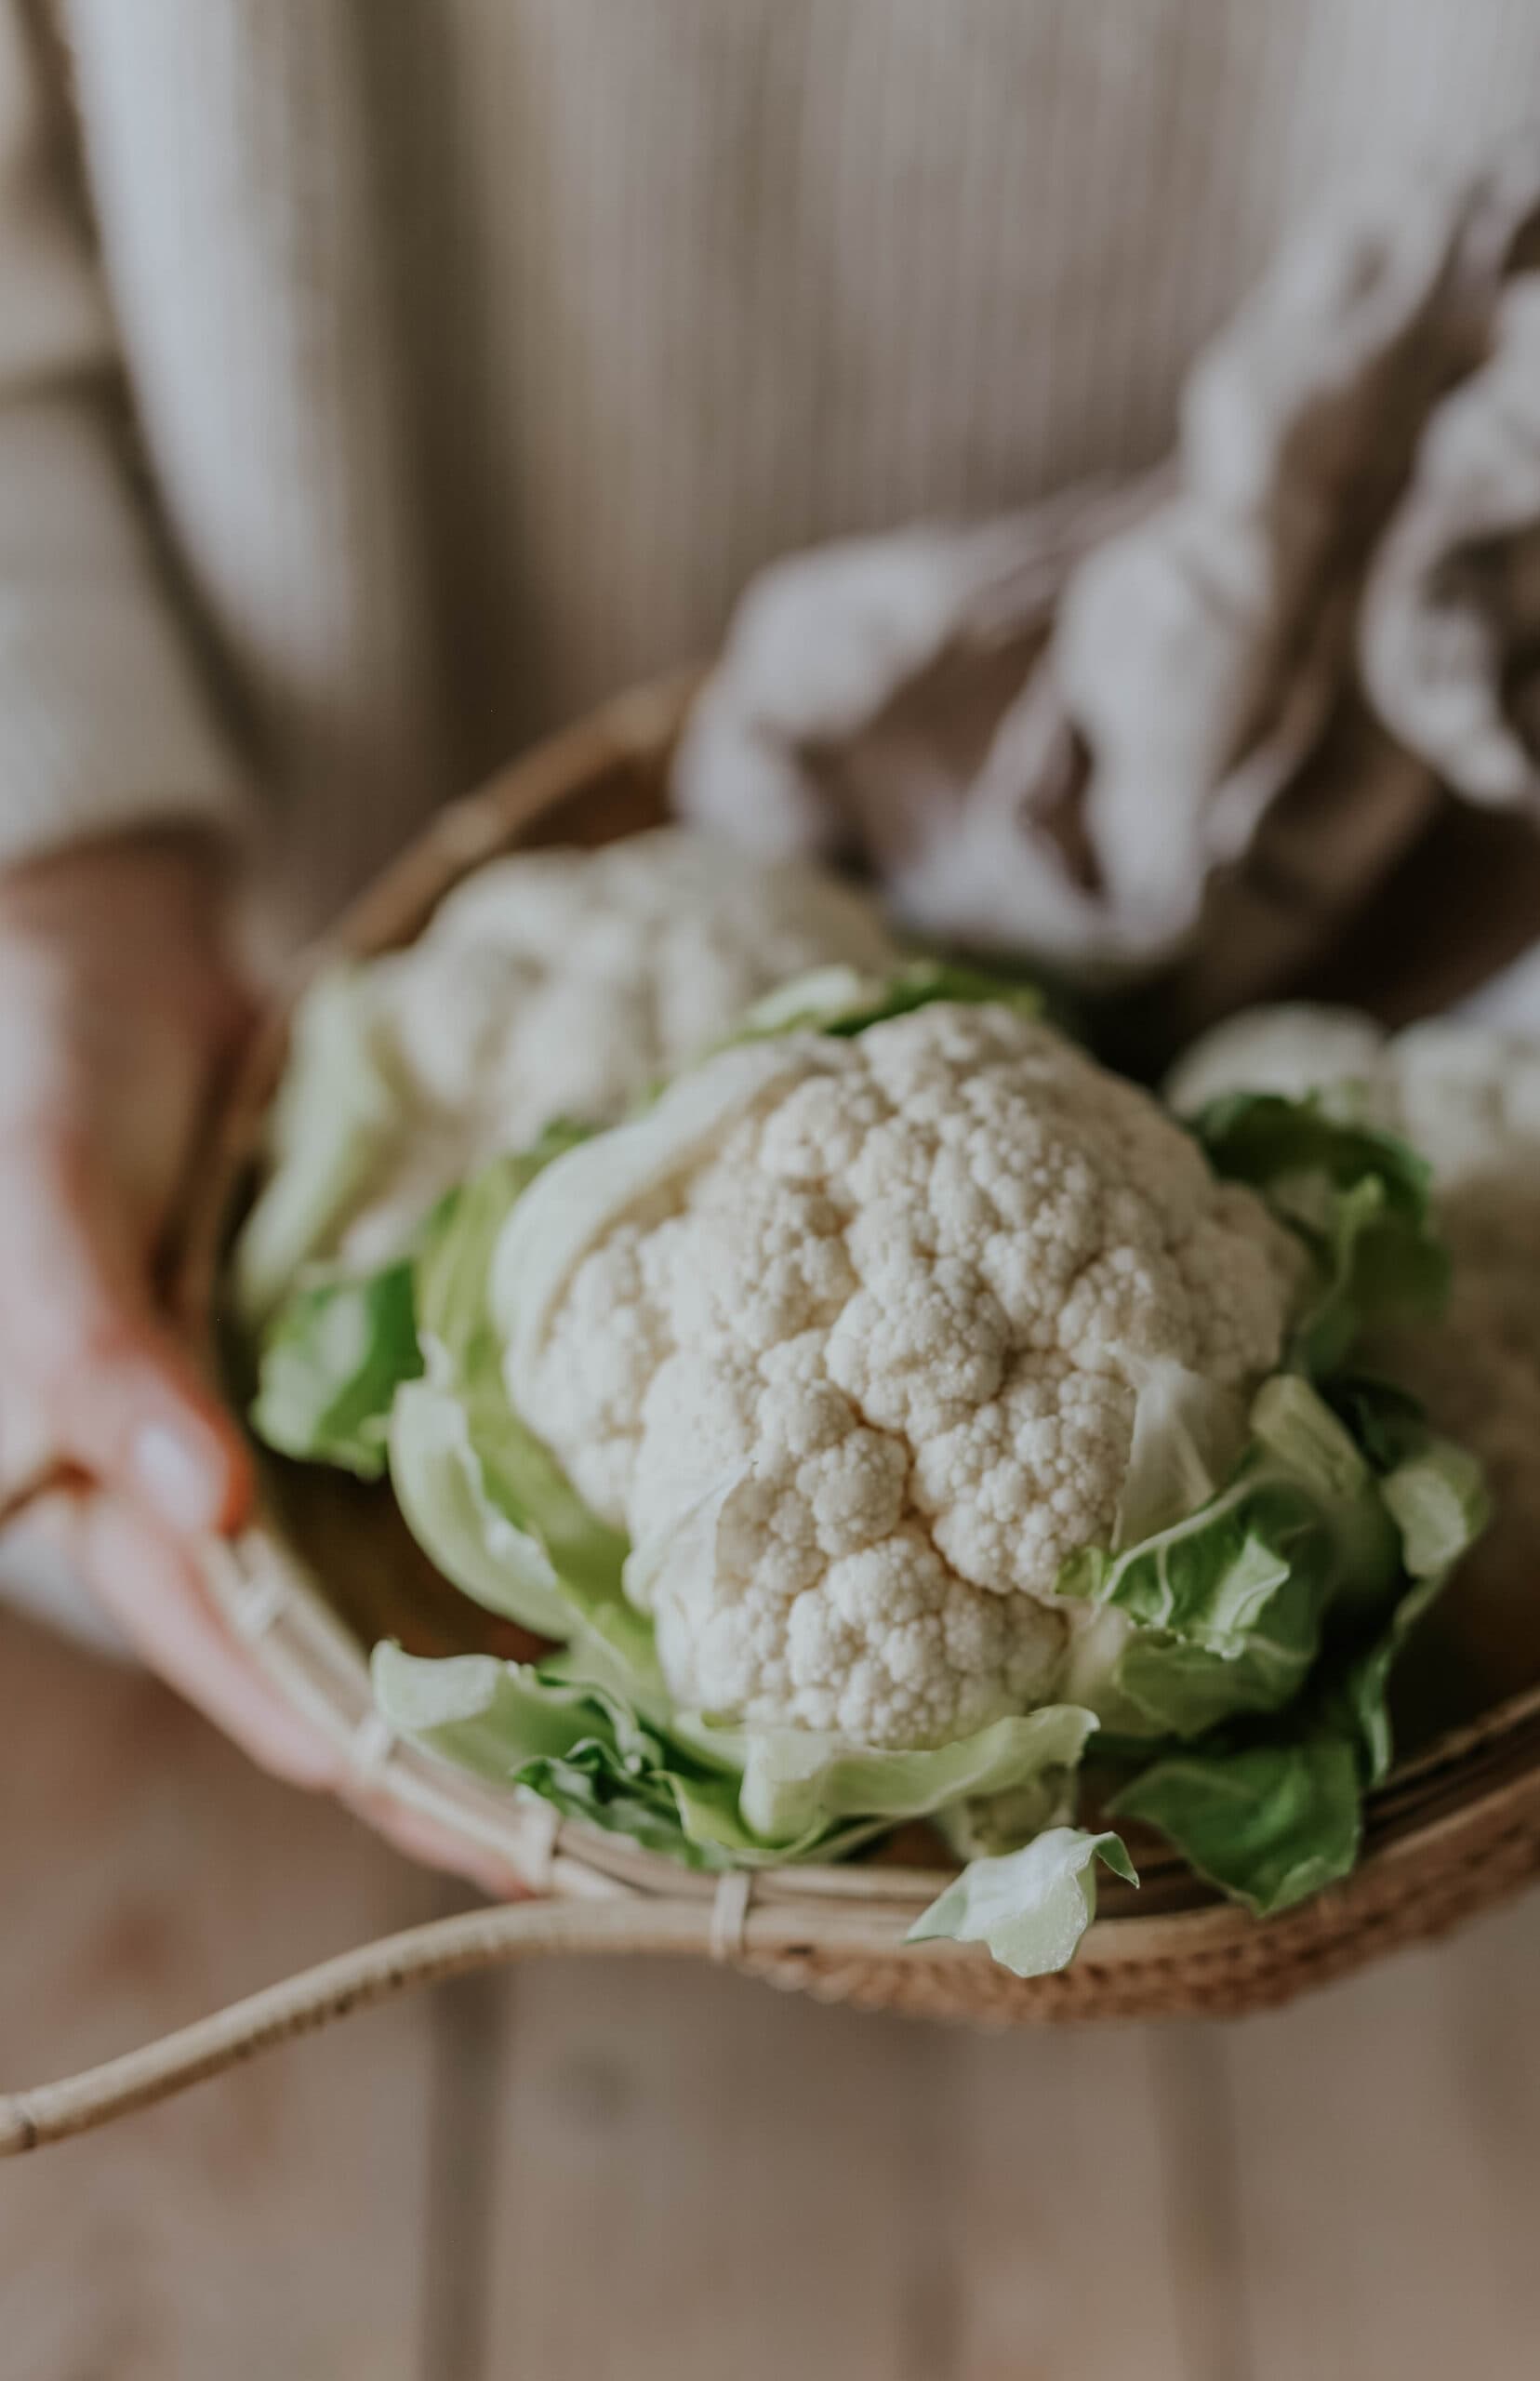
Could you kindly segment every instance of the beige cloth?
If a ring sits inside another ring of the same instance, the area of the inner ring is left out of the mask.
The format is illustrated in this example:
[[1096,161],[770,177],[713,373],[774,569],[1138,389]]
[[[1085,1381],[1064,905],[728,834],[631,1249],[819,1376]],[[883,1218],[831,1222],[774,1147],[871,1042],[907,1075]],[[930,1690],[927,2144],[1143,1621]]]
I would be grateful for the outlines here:
[[[426,812],[538,729],[642,675],[709,654],[748,578],[776,556],[819,540],[1034,504],[1076,480],[1146,469],[1171,445],[1176,391],[1194,353],[1308,209],[1410,159],[1475,160],[1540,107],[1540,9],[1524,0],[0,0],[0,856],[156,813],[234,821],[256,784],[294,923],[315,922],[418,827]],[[101,276],[67,193],[72,163],[82,166],[100,243]]]
[[1540,816],[1540,129],[1459,181],[1402,175],[1299,234],[1193,366],[1182,396],[1180,443],[1163,486],[1105,497],[979,528],[925,529],[826,550],[779,565],[746,599],[678,764],[685,808],[773,849],[852,845],[879,869],[912,924],[942,938],[1028,949],[1084,982],[1141,977],[1198,951],[1188,1005],[1199,1012],[1272,988],[1429,818],[1440,780],[1470,802]]

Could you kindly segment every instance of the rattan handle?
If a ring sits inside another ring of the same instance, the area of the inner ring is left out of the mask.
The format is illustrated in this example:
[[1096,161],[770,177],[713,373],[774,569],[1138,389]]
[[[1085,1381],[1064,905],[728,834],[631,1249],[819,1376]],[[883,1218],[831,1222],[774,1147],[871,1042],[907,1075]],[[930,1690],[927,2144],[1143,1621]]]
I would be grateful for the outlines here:
[[282,1981],[135,2051],[61,2081],[0,2096],[0,2156],[16,2155],[100,2125],[210,2078],[259,2053],[418,1985],[524,1958],[567,1953],[699,1954],[712,1947],[713,1909],[710,1901],[668,1901],[628,1897],[615,1900],[527,1902],[458,1914],[388,1936]]

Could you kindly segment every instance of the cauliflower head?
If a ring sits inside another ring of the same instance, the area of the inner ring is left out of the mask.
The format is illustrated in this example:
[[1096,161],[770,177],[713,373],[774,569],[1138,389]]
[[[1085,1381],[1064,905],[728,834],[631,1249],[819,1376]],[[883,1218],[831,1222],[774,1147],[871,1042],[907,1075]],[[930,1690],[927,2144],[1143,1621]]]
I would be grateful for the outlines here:
[[646,1087],[726,1036],[748,1006],[789,977],[832,964],[879,975],[896,964],[896,950],[872,904],[818,868],[797,861],[764,862],[707,834],[667,827],[598,848],[522,852],[486,864],[449,895],[410,950],[321,976],[299,1005],[275,1129],[272,1175],[248,1225],[237,1268],[247,1312],[271,1308],[304,1262],[325,1257],[362,1273],[395,1257],[440,1196],[491,1156],[530,1144],[555,1117],[610,1121]]
[[1513,1182],[1540,1148],[1540,1037],[1454,1018],[1428,1019],[1392,1036],[1373,1019],[1356,1011],[1296,1002],[1245,1010],[1201,1037],[1175,1066],[1165,1089],[1178,1113],[1194,1114],[1212,1098],[1241,1091],[1318,1097],[1333,1113],[1394,1133],[1413,1144],[1429,1161],[1446,1209],[1451,1193],[1479,1181]]
[[1436,1208],[1454,1265],[1448,1306],[1437,1323],[1381,1328],[1362,1350],[1362,1362],[1404,1384],[1422,1403],[1435,1430],[1469,1447],[1481,1462],[1492,1490],[1493,1522],[1464,1563],[1461,1598],[1474,1616],[1487,1598],[1494,1616],[1515,1586],[1531,1578],[1540,1528],[1540,1037],[1472,1020],[1433,1018],[1393,1035],[1359,1013],[1292,1003],[1243,1012],[1199,1040],[1178,1063],[1167,1086],[1173,1106],[1189,1113],[1213,1097],[1237,1091],[1315,1092],[1333,1112],[1398,1134],[1419,1151],[1432,1168]]
[[1396,1387],[1342,1374],[1367,1329],[1427,1308],[1445,1270],[1420,1165],[1396,1141],[1283,1098],[1225,1102],[1192,1130],[1036,1020],[1030,991],[963,968],[915,964],[880,980],[839,963],[777,986],[724,1043],[607,1130],[561,1125],[461,1180],[402,1253],[371,1273],[310,1276],[264,1324],[253,1423],[270,1445],[390,1482],[406,1525],[446,1579],[546,1648],[427,1660],[383,1644],[372,1665],[379,1708],[393,1731],[563,1814],[707,1869],[846,1856],[900,1822],[928,1816],[970,1864],[918,1930],[984,1941],[1020,1974],[1063,1963],[1090,1914],[1089,1862],[1130,1869],[1117,1837],[1070,1826],[1076,1770],[1100,1722],[1131,1769],[1110,1807],[1159,1828],[1201,1873],[1259,1911],[1284,1907],[1352,1865],[1363,1796],[1392,1755],[1384,1681],[1404,1634],[1482,1523],[1482,1481],[1466,1451],[1432,1437]]
[[895,964],[895,948],[871,904],[824,872],[799,862],[766,863],[709,835],[667,827],[590,851],[564,849],[519,853],[484,867],[447,898],[413,950],[376,964],[379,1038],[388,1061],[414,1103],[466,1119],[472,1132],[504,1149],[531,1143],[554,1115],[612,1119],[651,1081],[674,1071],[728,1032],[753,1001],[786,978],[831,962],[879,974]]
[[720,1055],[681,1081],[648,1115],[562,1161],[514,1209],[493,1279],[510,1396],[595,1513],[631,1539],[628,1592],[653,1616],[661,1670],[676,1705],[759,1723],[785,1723],[894,1749],[936,1745],[1050,1698],[1081,1616],[1055,1594],[1062,1565],[1082,1547],[1115,1541],[1143,1387],[1174,1365],[1209,1384],[1239,1444],[1251,1391],[1278,1361],[1299,1274],[1299,1247],[1248,1190],[1216,1181],[1196,1144],[1146,1095],[1012,1007],[936,1004],[843,1040],[807,1032]]

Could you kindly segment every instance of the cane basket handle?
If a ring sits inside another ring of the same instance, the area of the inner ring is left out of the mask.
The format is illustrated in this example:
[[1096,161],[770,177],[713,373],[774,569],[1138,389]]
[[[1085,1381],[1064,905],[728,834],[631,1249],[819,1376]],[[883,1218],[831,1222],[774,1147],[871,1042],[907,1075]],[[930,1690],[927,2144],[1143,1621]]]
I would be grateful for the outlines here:
[[[537,1957],[581,1953],[701,1954],[721,1947],[710,1900],[676,1901],[629,1896],[614,1899],[530,1901],[456,1914],[382,1938],[283,1980],[136,2050],[55,2082],[0,2095],[0,2156],[17,2155],[100,2125],[219,2074],[259,2054],[418,1985],[437,1983],[471,1971]],[[753,1914],[783,1941],[807,1929],[777,1922],[773,1913]]]

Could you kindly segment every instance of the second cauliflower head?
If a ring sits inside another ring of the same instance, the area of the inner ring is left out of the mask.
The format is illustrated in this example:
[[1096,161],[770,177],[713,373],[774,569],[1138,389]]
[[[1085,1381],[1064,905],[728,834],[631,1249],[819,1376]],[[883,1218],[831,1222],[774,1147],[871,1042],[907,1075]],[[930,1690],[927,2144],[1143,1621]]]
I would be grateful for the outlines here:
[[1299,1247],[1248,1190],[1215,1180],[1196,1143],[1144,1093],[1099,1068],[1050,1028],[1007,1006],[941,1004],[843,1039],[808,1032],[724,1053],[679,1083],[647,1116],[564,1159],[515,1208],[493,1280],[511,1396],[594,1511],[632,1541],[628,1590],[654,1616],[659,1662],[676,1705],[758,1723],[785,1723],[895,1749],[937,1744],[1051,1697],[1082,1615],[1055,1594],[1062,1565],[1082,1547],[1116,1543],[1142,1390],[1175,1372],[1202,1382],[1210,1429],[1239,1448],[1251,1392],[1279,1361],[1299,1274]]
[[1417,1394],[1437,1429],[1471,1448],[1483,1463],[1493,1491],[1494,1523],[1464,1564],[1460,1594],[1474,1637],[1502,1645],[1516,1593],[1530,1585],[1540,1512],[1535,1451],[1540,1444],[1540,1037],[1458,1018],[1430,1019],[1392,1035],[1361,1013],[1301,1003],[1241,1012],[1201,1039],[1178,1064],[1167,1087],[1175,1108],[1195,1113],[1207,1100],[1242,1090],[1317,1097],[1331,1112],[1400,1135],[1420,1151],[1431,1167],[1439,1218],[1454,1261],[1449,1306],[1440,1320],[1379,1331],[1362,1357]]
[[556,1118],[610,1121],[655,1082],[725,1037],[747,1007],[789,978],[829,964],[882,972],[898,956],[873,904],[829,872],[800,861],[763,862],[710,836],[669,826],[600,847],[518,851],[483,865],[445,898],[418,941],[405,951],[323,971],[302,998],[294,1019],[288,1071],[272,1125],[272,1174],[244,1234],[237,1267],[243,1308],[253,1315],[271,1310],[304,1265],[333,1261],[361,1274],[400,1254],[441,1195],[496,1153],[524,1147]]

